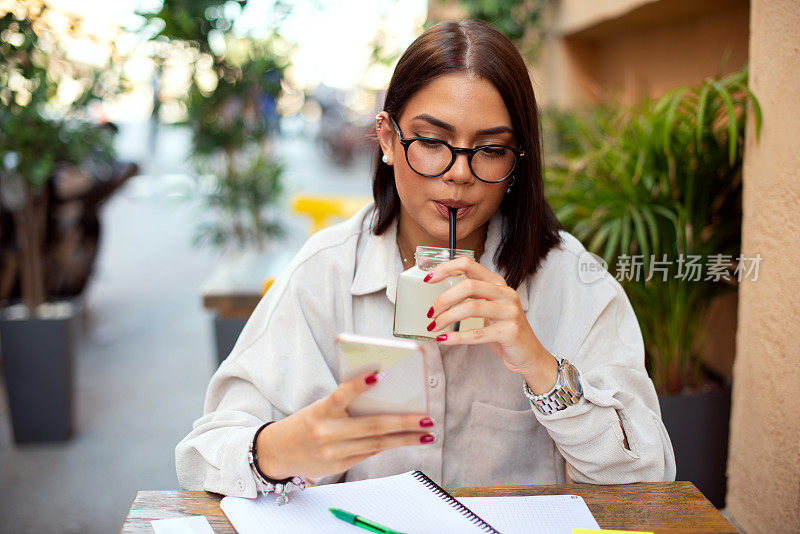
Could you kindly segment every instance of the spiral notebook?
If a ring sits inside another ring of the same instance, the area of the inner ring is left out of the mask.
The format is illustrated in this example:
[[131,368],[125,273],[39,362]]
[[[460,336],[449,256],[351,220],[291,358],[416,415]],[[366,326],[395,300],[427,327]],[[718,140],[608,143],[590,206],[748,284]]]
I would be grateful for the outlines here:
[[[486,501],[480,516],[444,490],[420,471],[410,471],[402,474],[368,480],[318,486],[291,493],[289,504],[278,506],[272,494],[252,499],[228,496],[221,499],[220,506],[238,534],[257,534],[273,532],[318,532],[352,534],[361,529],[337,519],[328,511],[329,507],[340,508],[397,531],[414,534],[457,532],[462,533],[499,533],[488,517],[493,513],[502,524],[504,518],[513,516],[515,521],[527,526],[525,532],[536,532],[535,521],[541,518],[542,508],[538,509],[539,516],[529,514],[533,497],[486,498],[496,502]],[[573,527],[598,528],[583,500],[575,496],[554,496],[574,499],[564,501],[566,507],[557,515],[562,532],[570,532]],[[527,499],[525,507],[514,503],[513,499]],[[545,532],[559,532],[551,528],[557,526],[551,523]],[[528,515],[529,522],[519,515]],[[503,527],[503,533],[512,530]]]

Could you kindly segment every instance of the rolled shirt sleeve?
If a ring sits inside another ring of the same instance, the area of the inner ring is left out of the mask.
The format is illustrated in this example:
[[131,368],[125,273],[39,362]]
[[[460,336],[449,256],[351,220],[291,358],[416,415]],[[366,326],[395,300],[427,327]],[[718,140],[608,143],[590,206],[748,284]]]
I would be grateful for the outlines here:
[[270,404],[247,377],[246,371],[234,360],[227,359],[220,367],[211,380],[208,390],[204,415],[195,421],[191,432],[177,445],[175,453],[177,476],[181,488],[185,490],[203,490],[228,495],[255,497],[257,493],[258,483],[250,467],[247,453],[256,431],[263,423],[275,419]]
[[[589,313],[577,314],[576,330],[586,333],[573,354],[560,354],[579,369],[584,395],[576,404],[549,415],[544,415],[532,405],[538,420],[547,430],[566,461],[568,474],[573,481],[581,483],[612,484],[641,482],[675,481],[676,467],[671,442],[661,419],[657,394],[644,366],[644,346],[638,322],[628,299],[619,283],[607,273],[591,290],[590,299],[582,303]],[[623,444],[626,436],[629,448]],[[598,300],[600,293],[607,296]]]

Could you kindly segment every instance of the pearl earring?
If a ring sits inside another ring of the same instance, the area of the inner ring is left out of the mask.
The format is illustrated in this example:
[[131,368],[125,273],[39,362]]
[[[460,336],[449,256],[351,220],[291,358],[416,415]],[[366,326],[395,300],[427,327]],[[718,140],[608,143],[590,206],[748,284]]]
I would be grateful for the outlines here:
[[511,192],[513,184],[514,184],[514,177],[512,176],[509,182],[509,184],[505,191],[505,194],[509,194]]
[[384,154],[381,159],[383,163],[388,164],[388,156],[385,154]]

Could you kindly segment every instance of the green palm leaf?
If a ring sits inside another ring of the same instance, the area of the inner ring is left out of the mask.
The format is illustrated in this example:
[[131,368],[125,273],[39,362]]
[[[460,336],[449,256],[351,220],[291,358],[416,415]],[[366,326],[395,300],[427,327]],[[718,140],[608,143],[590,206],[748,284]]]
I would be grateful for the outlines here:
[[728,147],[729,165],[734,165],[736,157],[738,140],[737,129],[737,120],[733,100],[726,87],[715,81],[712,85],[722,98],[726,108],[728,123]]
[[[756,98],[747,87],[746,68],[720,78],[709,78],[697,86],[676,88],[657,101],[646,101],[627,109],[595,109],[584,114],[573,112],[555,120],[564,141],[555,157],[548,156],[548,161],[563,162],[548,169],[548,196],[563,226],[588,245],[588,249],[603,256],[612,271],[620,267],[619,257],[641,255],[646,275],[651,265],[651,254],[675,263],[681,255],[735,254],[740,249],[742,139],[748,106],[752,106],[757,138],[762,128],[762,112]],[[711,299],[731,288],[703,280],[697,281],[655,277],[651,281],[621,279],[636,314],[644,336],[648,368],[659,392],[673,392],[700,379],[700,321]]]

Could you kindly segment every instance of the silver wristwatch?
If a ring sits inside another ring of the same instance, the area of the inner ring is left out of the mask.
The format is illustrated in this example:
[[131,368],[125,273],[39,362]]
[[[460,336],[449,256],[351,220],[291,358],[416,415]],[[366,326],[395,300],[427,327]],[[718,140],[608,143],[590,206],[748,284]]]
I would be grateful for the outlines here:
[[583,393],[580,374],[576,367],[565,359],[556,357],[558,364],[558,375],[556,383],[550,391],[541,395],[535,395],[524,380],[523,383],[523,392],[530,401],[531,405],[536,407],[542,414],[548,415],[564,409],[576,403],[582,397]]

